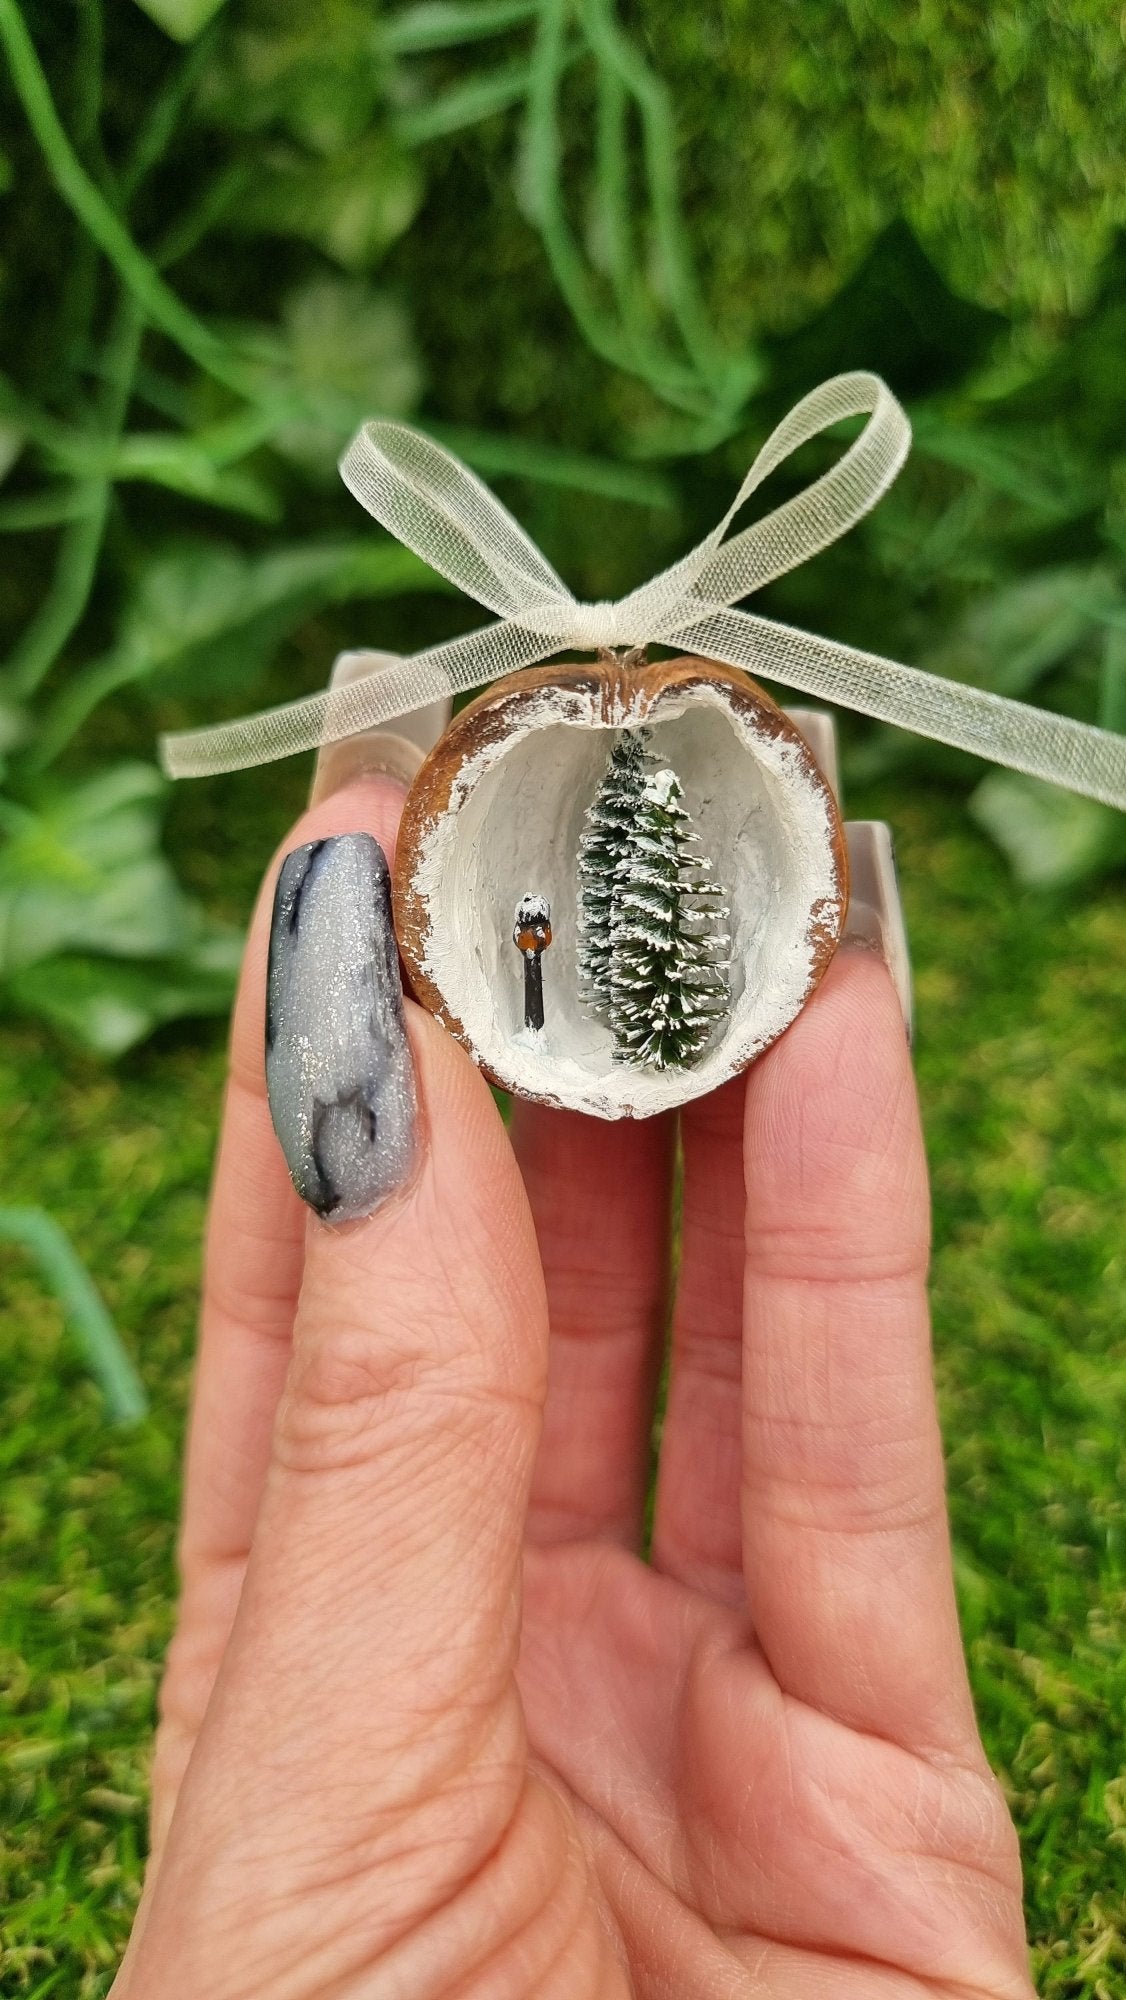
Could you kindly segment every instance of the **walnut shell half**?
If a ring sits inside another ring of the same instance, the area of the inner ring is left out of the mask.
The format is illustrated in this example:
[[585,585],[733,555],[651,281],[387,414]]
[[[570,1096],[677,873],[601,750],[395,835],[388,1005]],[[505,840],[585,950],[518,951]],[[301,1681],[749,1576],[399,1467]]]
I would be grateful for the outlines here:
[[[612,660],[529,669],[499,682],[460,713],[421,767],[409,794],[398,839],[393,895],[400,949],[416,996],[466,1048],[493,1083],[517,1095],[607,1118],[648,1116],[700,1097],[743,1069],[787,1028],[819,981],[840,939],[848,897],[846,849],[836,801],[803,736],[774,702],[745,675],[701,659],[686,658],[635,667]],[[602,779],[617,730],[644,724],[654,756],[677,771],[697,831],[730,907],[731,1011],[693,1067],[650,1071],[614,1059],[611,1033],[580,997],[576,949],[578,848],[586,812]],[[553,941],[542,962],[546,1026],[539,1034],[524,1028],[521,956],[513,947],[513,913],[527,893],[550,898]]]

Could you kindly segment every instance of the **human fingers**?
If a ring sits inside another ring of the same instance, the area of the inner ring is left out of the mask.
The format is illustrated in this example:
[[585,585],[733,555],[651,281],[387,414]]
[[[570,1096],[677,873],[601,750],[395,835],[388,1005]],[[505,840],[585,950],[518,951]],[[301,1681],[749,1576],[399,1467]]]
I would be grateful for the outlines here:
[[[673,1317],[669,1390],[663,1426],[654,1533],[654,1562],[661,1569],[724,1603],[741,1604],[744,1598],[740,1512],[742,1453],[741,1391],[745,1196],[743,1161],[745,1077],[687,1108],[681,1116],[684,1177],[679,1273]],[[852,887],[844,941],[876,950],[890,968],[909,1032],[911,1016],[910,966],[889,828],[875,822],[849,822],[845,827]],[[832,733],[821,747],[833,759]]]
[[941,1443],[932,1375],[926,1290],[929,1202],[919,1117],[900,1004],[888,972],[873,951],[840,953],[813,1001],[749,1077],[746,1115],[747,1249],[745,1282],[743,1532],[747,1600],[758,1639],[784,1691],[852,1725],[921,1751],[963,1751],[977,1743],[954,1602]]
[[[264,1482],[275,1413],[289,1361],[293,1322],[303,1265],[306,1211],[294,1190],[267,1106],[264,1055],[266,964],[274,887],[282,854],[269,867],[251,924],[232,1021],[229,1074],[208,1221],[198,1353],[187,1458],[180,1552],[182,1588],[177,1627],[166,1672],[153,1777],[153,1845],[159,1847],[233,1620]],[[364,828],[391,854],[405,791],[394,779],[382,776],[355,781],[305,814],[284,844],[284,852],[321,838]]]
[[[546,1376],[546,1312],[531,1219],[507,1138],[484,1083],[454,1042],[413,1007],[407,1018],[417,1077],[417,1151],[405,1178],[364,1221],[310,1225],[290,1370],[273,1431],[267,1477],[233,1629],[173,1816],[139,1952],[153,1968],[176,1962],[183,1991],[207,1990],[220,1922],[186,1939],[183,1912],[222,1911],[235,1887],[247,1927],[241,1963],[261,1973],[320,1952],[309,1990],[327,1990],[378,1954],[423,1901],[436,1908],[486,1860],[520,1805],[525,1776],[522,1722],[512,1680],[519,1620],[519,1573],[529,1480]],[[349,1134],[328,1133],[316,1170],[338,1168]],[[313,1025],[314,1067],[326,1037]]]
[[[316,760],[310,802],[314,806],[353,783],[358,776],[385,773],[409,787],[427,753],[434,747],[451,719],[452,700],[448,695],[398,718],[393,729],[383,725],[322,744]],[[330,689],[335,692],[401,665],[402,656],[380,650],[365,649],[344,651],[335,658],[329,682]]]
[[653,1563],[662,1571],[726,1604],[743,1602],[740,1496],[742,1455],[740,1387],[745,1204],[743,1158],[745,1078],[740,1077],[682,1111],[683,1187],[679,1270],[673,1314],[669,1384],[662,1429],[653,1536]]
[[532,1209],[546,1285],[550,1324],[548,1393],[531,1497],[528,1534],[538,1543],[610,1538],[637,1547],[641,1540],[648,1480],[653,1402],[666,1316],[673,1125],[668,1118],[605,1123],[570,1112],[519,1102],[513,1109],[512,1138]]

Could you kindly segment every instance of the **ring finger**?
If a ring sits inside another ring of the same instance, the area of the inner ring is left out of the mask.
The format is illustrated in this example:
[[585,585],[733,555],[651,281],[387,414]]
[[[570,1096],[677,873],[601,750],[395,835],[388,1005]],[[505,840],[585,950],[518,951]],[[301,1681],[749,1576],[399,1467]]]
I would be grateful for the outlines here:
[[550,1320],[549,1380],[543,1432],[532,1489],[528,1534],[541,1543],[607,1538],[639,1546],[644,1518],[652,1412],[666,1313],[673,1124],[665,1118],[604,1124],[576,1113],[523,1103],[514,1106],[512,1137],[532,1208],[546,1283]]
[[681,1122],[684,1180],[680,1270],[673,1319],[671,1371],[662,1436],[653,1542],[654,1566],[724,1602],[739,1603],[743,1597],[740,1516],[741,1418],[741,1335],[744,1227],[743,1116],[746,1080],[739,1078],[684,1111]]

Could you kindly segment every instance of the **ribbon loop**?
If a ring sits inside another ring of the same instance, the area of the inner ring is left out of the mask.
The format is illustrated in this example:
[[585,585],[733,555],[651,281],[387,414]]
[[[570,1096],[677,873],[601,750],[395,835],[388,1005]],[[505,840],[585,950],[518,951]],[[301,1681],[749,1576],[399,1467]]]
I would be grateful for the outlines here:
[[[910,446],[909,419],[880,377],[856,370],[820,384],[790,410],[760,448],[723,520],[689,554],[617,602],[580,603],[486,484],[444,447],[405,425],[376,420],[361,427],[340,464],[344,483],[374,518],[442,575],[498,615],[499,622],[380,669],[360,680],[226,725],[168,736],[160,742],[164,769],[173,777],[204,775],[260,764],[385,724],[442,696],[466,691],[567,648],[587,651],[660,642],[730,664],[1126,809],[1126,738],[731,608],[740,600],[806,561],[850,530],[880,499],[900,470]],[[772,472],[804,445],[845,418],[867,415],[865,427],[830,468],[770,513],[728,538],[733,519]]]
[[552,608],[558,619],[574,601],[551,565],[491,490],[450,451],[410,427],[385,420],[364,423],[339,464],[343,482],[371,515],[430,566],[483,605],[505,617],[518,617],[530,607]]
[[880,378],[858,371],[821,385],[800,401],[777,428],[757,456],[730,510],[725,527],[770,474],[806,442],[841,420],[870,411],[870,421],[837,462],[796,496],[721,545],[697,581],[698,590],[718,605],[728,605],[803,563],[849,531],[881,500],[910,453],[911,432],[905,413]]

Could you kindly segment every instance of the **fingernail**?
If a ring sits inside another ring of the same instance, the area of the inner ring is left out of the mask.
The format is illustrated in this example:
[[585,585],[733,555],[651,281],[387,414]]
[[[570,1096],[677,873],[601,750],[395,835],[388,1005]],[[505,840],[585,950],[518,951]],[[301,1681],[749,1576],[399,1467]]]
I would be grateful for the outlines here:
[[[359,776],[384,774],[408,788],[428,751],[434,746],[449,720],[452,703],[446,698],[401,717],[392,728],[370,729],[323,746],[317,756],[309,804],[316,804]],[[370,651],[353,651],[340,654],[335,661],[329,684],[331,691],[338,691],[400,663],[400,655]]]
[[368,833],[355,833],[313,842],[289,853],[282,864],[275,892],[267,974],[266,1073],[270,1113],[297,1191],[319,1215],[335,1222],[367,1216],[407,1179],[415,1152],[416,1098],[391,910],[389,869],[381,847]]
[[309,798],[309,805],[317,805],[359,777],[384,776],[401,785],[403,798],[424,758],[422,750],[406,738],[389,731],[371,731],[323,747],[318,756]]
[[909,1041],[913,1032],[913,998],[910,959],[890,828],[882,822],[845,822],[850,874],[850,901],[841,945],[874,950],[884,959],[898,994]]

